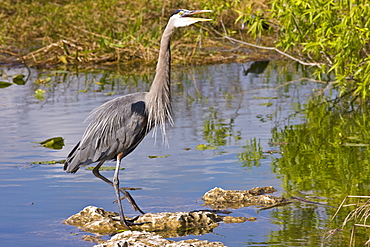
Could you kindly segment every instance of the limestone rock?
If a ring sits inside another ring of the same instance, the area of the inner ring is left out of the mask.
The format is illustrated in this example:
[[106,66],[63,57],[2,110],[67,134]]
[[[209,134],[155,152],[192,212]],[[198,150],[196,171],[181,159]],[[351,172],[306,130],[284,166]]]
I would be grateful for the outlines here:
[[[202,211],[182,212],[177,212],[173,213],[167,212],[152,214],[154,213],[149,213],[139,216],[135,222],[136,223],[143,223],[145,224],[132,226],[132,230],[149,231],[157,231],[163,237],[176,237],[190,235],[200,235],[208,233],[218,226],[220,222],[224,221],[226,223],[241,223],[248,220],[253,221],[255,220],[242,217],[222,216],[217,214],[216,211],[200,210]],[[63,223],[76,226],[84,231],[96,234],[104,235],[116,233],[120,230],[125,230],[125,229],[121,222],[114,219],[119,214],[112,212],[106,211],[101,208],[99,208],[92,206],[88,206],[78,213],[70,217]]]
[[157,230],[165,230],[187,228],[202,228],[222,221],[222,217],[214,213],[206,211],[195,211],[193,212],[177,212],[173,213],[171,212],[155,213],[157,214],[148,213],[140,216],[135,222],[137,223],[146,222],[150,222],[139,226],[142,229],[150,231]]
[[126,231],[115,235],[109,240],[94,247],[149,247],[153,246],[174,247],[221,247],[226,246],[219,242],[211,242],[204,240],[199,240],[195,239],[179,241],[178,242],[166,239],[156,234],[144,231]]
[[204,200],[205,204],[217,209],[232,208],[236,209],[239,208],[253,205],[268,206],[286,203],[290,202],[287,199],[270,195],[263,195],[266,193],[272,193],[276,191],[271,185],[266,187],[257,187],[250,190],[224,190],[221,188],[216,187],[213,189],[205,193],[205,195],[201,198]]
[[124,229],[123,225],[118,221],[115,220],[111,217],[117,217],[118,215],[117,213],[106,211],[104,209],[93,206],[86,206],[83,210],[76,214],[69,217],[64,223],[69,225],[73,225],[85,231],[93,233],[102,235],[109,234],[115,232],[120,229]]

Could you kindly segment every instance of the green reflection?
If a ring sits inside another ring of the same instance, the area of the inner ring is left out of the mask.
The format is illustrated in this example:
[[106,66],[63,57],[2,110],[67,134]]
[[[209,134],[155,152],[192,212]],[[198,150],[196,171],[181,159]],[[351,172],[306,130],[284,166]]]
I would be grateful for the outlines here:
[[219,111],[210,106],[208,115],[205,119],[203,123],[203,132],[202,130],[204,140],[208,141],[209,146],[216,147],[224,146],[229,143],[233,140],[237,141],[241,139],[241,135],[240,131],[234,131],[234,118],[226,119],[222,118],[222,114]]
[[[354,108],[344,101],[335,105],[322,98],[308,101],[310,102],[304,107],[304,115],[305,123],[287,126],[281,129],[276,128],[272,130],[273,142],[288,143],[281,146],[282,156],[272,161],[272,170],[283,178],[282,186],[288,195],[299,195],[313,198],[313,200],[322,202],[337,207],[347,195],[368,195],[370,182],[369,171],[370,138],[369,127],[369,120],[370,108],[366,106]],[[292,239],[300,239],[307,243],[320,243],[328,225],[328,220],[335,213],[335,208],[313,205],[308,205],[304,208],[286,207],[273,213],[272,216],[282,222],[284,229],[271,233],[271,240],[283,239],[288,242]],[[331,238],[330,241],[325,242],[325,246],[348,246],[348,228]],[[341,211],[336,220],[329,227],[338,228],[350,209]],[[364,238],[363,243],[368,239]]]
[[259,167],[260,160],[267,157],[263,154],[261,143],[260,145],[260,141],[255,138],[254,138],[250,140],[246,140],[246,145],[242,146],[242,147],[245,151],[242,152],[238,154],[238,157],[239,161],[242,165],[242,167],[246,167],[251,168],[252,166],[256,166]]

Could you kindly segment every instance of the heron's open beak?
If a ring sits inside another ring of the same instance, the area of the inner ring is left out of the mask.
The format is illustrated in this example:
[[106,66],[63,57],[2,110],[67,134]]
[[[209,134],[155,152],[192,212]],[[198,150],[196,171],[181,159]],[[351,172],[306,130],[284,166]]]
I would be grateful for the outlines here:
[[189,17],[196,14],[208,12],[212,12],[212,10],[193,10],[195,11],[190,11],[186,13],[184,13],[182,17],[186,17],[190,20],[188,21],[211,21],[212,19],[199,18],[193,17]]

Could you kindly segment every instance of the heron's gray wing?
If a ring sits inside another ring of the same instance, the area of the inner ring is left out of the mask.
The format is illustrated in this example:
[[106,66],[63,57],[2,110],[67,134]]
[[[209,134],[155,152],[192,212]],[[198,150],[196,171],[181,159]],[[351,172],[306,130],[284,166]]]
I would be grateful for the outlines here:
[[109,101],[94,110],[90,116],[91,121],[84,133],[82,139],[70,153],[66,161],[64,169],[68,172],[76,172],[81,165],[87,165],[98,161],[114,159],[118,153],[124,153],[123,157],[132,152],[145,136],[148,130],[147,125],[147,117],[145,107],[145,93],[136,93],[134,94],[126,95]]

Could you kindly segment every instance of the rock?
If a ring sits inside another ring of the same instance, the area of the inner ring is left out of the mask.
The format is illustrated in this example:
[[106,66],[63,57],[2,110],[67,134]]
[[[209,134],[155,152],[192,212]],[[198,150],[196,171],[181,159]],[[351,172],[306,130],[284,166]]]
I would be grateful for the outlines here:
[[287,199],[270,195],[263,195],[266,193],[272,193],[276,191],[271,185],[266,187],[257,187],[250,190],[224,190],[221,188],[216,187],[213,189],[205,193],[205,195],[201,198],[204,200],[205,204],[217,209],[233,208],[235,209],[239,208],[253,205],[268,206],[279,204],[290,203]]
[[104,235],[113,233],[120,229],[125,229],[121,223],[121,222],[115,220],[111,217],[117,217],[118,215],[117,213],[106,211],[100,208],[93,206],[86,206],[83,210],[76,214],[69,217],[64,223],[69,225],[73,225],[85,231],[93,233],[98,234]]
[[105,243],[106,241],[102,239],[100,235],[84,235],[80,238],[83,239],[85,241],[95,243],[102,244],[100,243]]
[[157,230],[165,230],[187,228],[203,228],[222,221],[222,217],[214,213],[206,211],[195,211],[193,212],[177,212],[173,213],[169,212],[158,213],[156,214],[148,213],[140,216],[135,222],[137,223],[146,222],[150,222],[139,226],[142,229],[150,231]]
[[204,240],[198,240],[196,239],[179,241],[177,242],[172,240],[168,240],[156,234],[144,231],[124,231],[126,232],[119,233],[115,235],[109,240],[94,247],[124,247],[128,246],[133,247],[148,247],[153,246],[174,247],[219,247],[226,246],[219,242],[211,242]]
[[[265,193],[272,193],[276,191],[273,187],[257,187],[250,190],[239,191],[235,190],[224,190],[217,187],[207,192],[202,198],[206,204],[217,210],[204,210],[185,212],[178,212],[172,213],[168,212],[158,213],[148,213],[137,217],[134,223],[144,223],[140,225],[131,226],[132,230],[127,231],[120,221],[117,221],[118,213],[106,211],[104,209],[92,206],[85,207],[83,210],[64,221],[65,224],[76,226],[84,231],[99,235],[107,235],[115,234],[110,240],[106,241],[97,236],[86,235],[84,240],[99,243],[96,247],[136,247],[153,246],[208,247],[214,247],[225,246],[219,242],[211,242],[204,240],[191,239],[176,242],[172,240],[165,239],[165,237],[176,237],[190,235],[201,235],[210,232],[219,225],[220,222],[229,223],[242,223],[246,221],[255,221],[257,218],[235,217],[218,215],[232,213],[229,211],[221,211],[217,209],[224,208],[238,208],[253,205],[270,206],[289,203],[287,199],[270,195],[265,195]],[[157,233],[147,232],[149,231],[154,231]]]
[[[173,213],[167,212],[154,214],[149,213],[139,216],[135,221],[135,223],[143,223],[145,224],[132,226],[132,230],[149,231],[157,231],[163,237],[176,237],[190,235],[201,235],[210,232],[219,225],[220,222],[225,221],[225,223],[241,223],[247,221],[247,220],[254,221],[253,217],[250,219],[243,217],[222,216],[217,214],[215,210],[200,210],[202,211],[182,212],[177,212]],[[112,219],[118,216],[118,213],[111,212],[92,206],[88,206],[78,213],[70,217],[63,223],[76,226],[84,231],[96,234],[104,235],[116,233],[120,230],[125,230],[124,226],[119,221]]]

